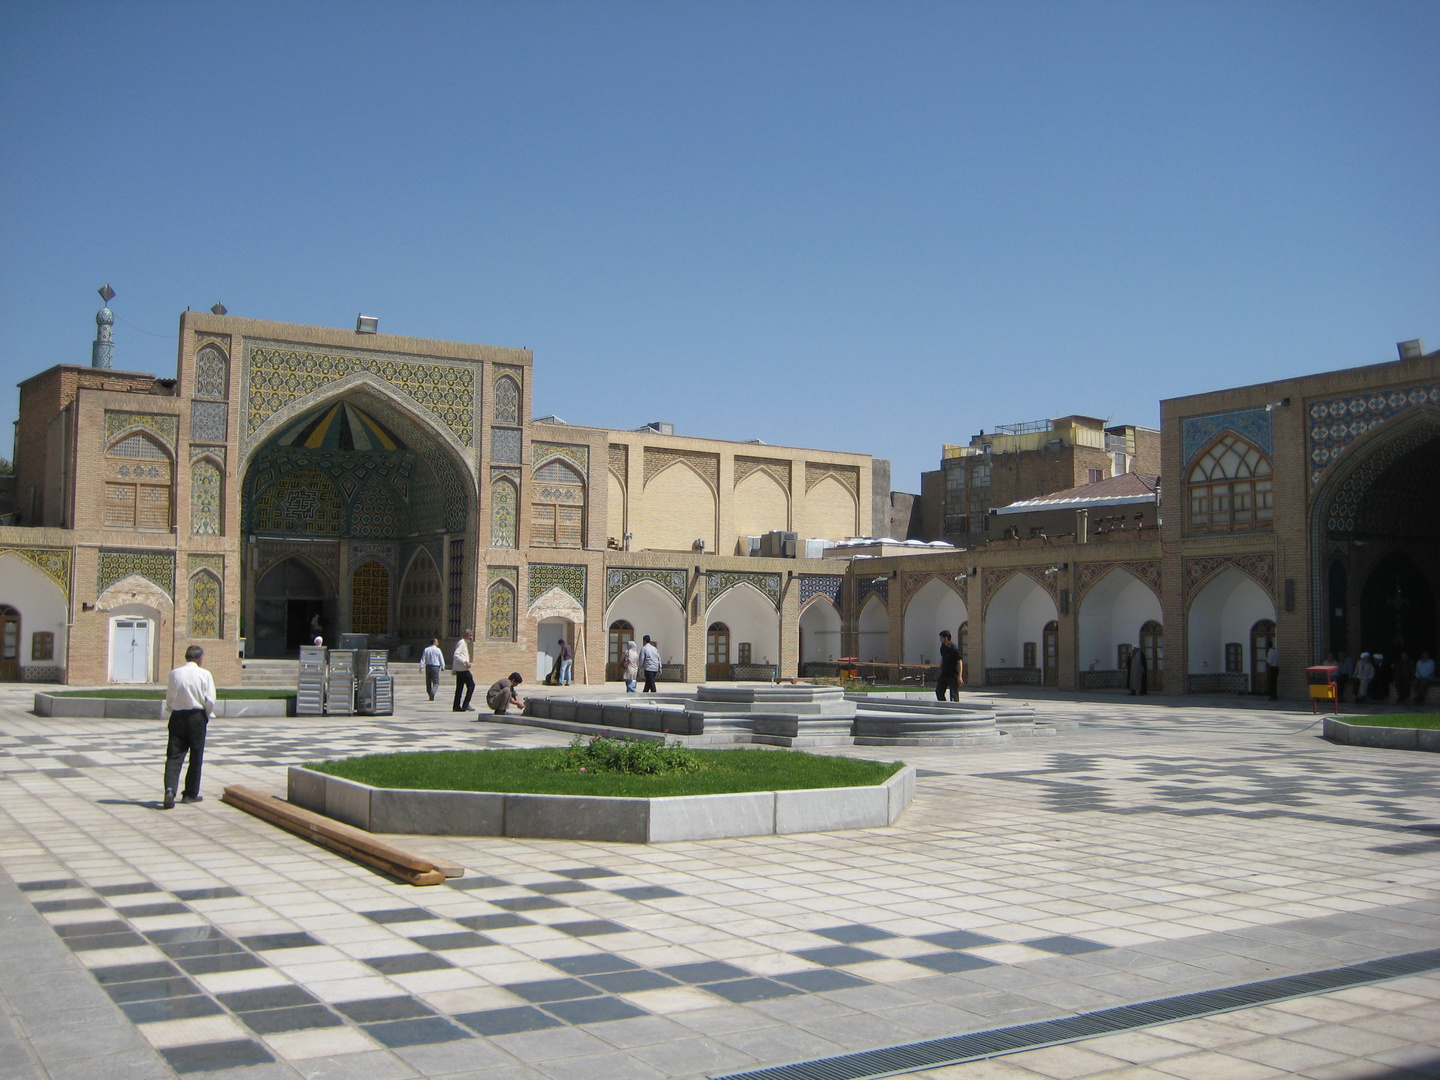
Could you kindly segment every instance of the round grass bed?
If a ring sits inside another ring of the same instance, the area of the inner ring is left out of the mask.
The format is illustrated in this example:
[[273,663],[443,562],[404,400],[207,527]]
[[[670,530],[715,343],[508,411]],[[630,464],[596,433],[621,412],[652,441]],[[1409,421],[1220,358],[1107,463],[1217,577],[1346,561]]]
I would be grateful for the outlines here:
[[686,750],[697,766],[693,771],[676,771],[653,774],[581,770],[573,763],[574,748],[422,752],[375,755],[318,763],[309,769],[380,788],[627,797],[637,798],[880,785],[905,766],[901,763],[758,749]]

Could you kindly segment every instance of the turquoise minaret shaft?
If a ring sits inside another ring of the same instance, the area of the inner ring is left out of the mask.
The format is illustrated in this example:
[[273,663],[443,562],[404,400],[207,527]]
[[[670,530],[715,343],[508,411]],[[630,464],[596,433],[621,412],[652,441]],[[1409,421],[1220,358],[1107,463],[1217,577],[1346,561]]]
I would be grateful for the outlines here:
[[97,328],[97,336],[92,345],[92,367],[108,369],[112,367],[114,347],[111,330],[115,316],[107,304],[116,294],[107,283],[98,291],[105,303],[95,317]]

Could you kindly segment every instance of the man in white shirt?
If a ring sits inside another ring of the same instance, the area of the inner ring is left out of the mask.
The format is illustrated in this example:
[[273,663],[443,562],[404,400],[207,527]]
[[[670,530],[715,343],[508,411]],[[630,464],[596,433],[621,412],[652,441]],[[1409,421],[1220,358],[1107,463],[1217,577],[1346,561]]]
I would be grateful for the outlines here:
[[1280,659],[1278,649],[1273,643],[1268,650],[1266,656],[1268,683],[1268,695],[1270,700],[1278,700],[1278,687]]
[[170,714],[165,772],[163,809],[173,809],[182,766],[188,753],[189,759],[182,802],[201,802],[200,783],[208,720],[215,714],[216,692],[213,676],[199,664],[205,654],[201,647],[192,645],[185,651],[186,664],[170,671],[165,702]]
[[473,639],[473,630],[467,629],[456,643],[452,656],[452,669],[456,677],[456,687],[452,711],[460,712],[473,710],[469,703],[474,692],[475,684],[471,670],[471,660],[469,644]]
[[644,643],[640,655],[642,672],[644,676],[644,685],[642,692],[657,693],[655,681],[662,668],[661,657],[657,646],[647,634],[643,639]]
[[438,689],[441,672],[445,665],[443,654],[439,646],[439,638],[432,638],[430,645],[423,650],[420,660],[420,668],[425,680],[425,686],[430,701],[434,701]]

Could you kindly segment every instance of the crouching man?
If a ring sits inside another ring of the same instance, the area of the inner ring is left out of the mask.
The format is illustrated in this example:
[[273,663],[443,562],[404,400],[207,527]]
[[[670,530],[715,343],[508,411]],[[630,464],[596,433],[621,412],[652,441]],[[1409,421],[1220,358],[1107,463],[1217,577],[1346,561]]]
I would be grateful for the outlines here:
[[487,705],[498,715],[505,714],[512,703],[522,710],[525,703],[518,695],[516,688],[523,681],[519,672],[512,672],[507,678],[503,678],[494,683],[487,692],[486,697]]

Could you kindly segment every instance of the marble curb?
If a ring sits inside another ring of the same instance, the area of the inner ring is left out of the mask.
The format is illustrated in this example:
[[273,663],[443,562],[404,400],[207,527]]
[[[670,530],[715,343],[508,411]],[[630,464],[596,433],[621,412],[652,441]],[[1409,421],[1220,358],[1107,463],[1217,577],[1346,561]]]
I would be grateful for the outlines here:
[[[37,716],[64,718],[148,719],[165,719],[167,715],[163,699],[108,698],[58,695],[35,693],[33,711]],[[215,718],[260,717],[283,717],[288,715],[289,698],[269,699],[223,699],[216,702]]]
[[1389,727],[1349,724],[1331,717],[1326,717],[1322,729],[1323,737],[1335,743],[1367,747],[1440,753],[1440,729],[1426,729],[1402,727]]
[[374,833],[510,837],[638,843],[651,843],[881,827],[893,824],[914,800],[917,770],[907,765],[881,785],[648,798],[629,798],[376,788],[299,766],[289,767],[287,799],[294,804]]

